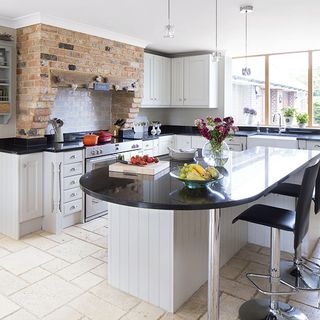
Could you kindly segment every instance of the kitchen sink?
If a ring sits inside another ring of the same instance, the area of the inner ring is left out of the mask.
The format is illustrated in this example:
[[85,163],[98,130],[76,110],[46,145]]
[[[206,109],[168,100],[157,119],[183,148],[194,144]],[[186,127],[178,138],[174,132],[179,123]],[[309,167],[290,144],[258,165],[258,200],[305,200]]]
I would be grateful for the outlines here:
[[247,144],[248,148],[252,147],[261,146],[271,147],[288,148],[292,149],[297,148],[298,148],[298,144],[297,137],[291,134],[286,133],[288,134],[283,133],[279,134],[272,134],[268,133],[270,134],[259,134],[251,136],[248,137]]

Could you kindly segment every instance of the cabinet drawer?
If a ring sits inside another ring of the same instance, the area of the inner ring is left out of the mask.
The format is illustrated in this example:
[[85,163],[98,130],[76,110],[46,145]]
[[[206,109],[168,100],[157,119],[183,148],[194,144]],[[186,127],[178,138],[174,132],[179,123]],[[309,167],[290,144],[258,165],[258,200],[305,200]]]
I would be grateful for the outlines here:
[[146,140],[148,141],[143,141],[143,150],[148,150],[153,149],[154,143],[152,140]]
[[69,189],[71,190],[64,191],[64,203],[80,199],[82,198],[82,192],[80,188],[75,188],[73,189]]
[[67,164],[81,162],[83,158],[83,154],[82,150],[74,150],[76,151],[65,152],[64,155],[64,164]]
[[69,215],[78,212],[82,210],[82,199],[81,199],[74,201],[64,204],[64,215]]
[[63,176],[66,177],[82,174],[82,172],[83,166],[81,161],[80,163],[76,163],[65,165],[64,164],[64,169]]
[[65,178],[64,177],[63,184],[63,189],[66,190],[73,188],[79,187],[79,181],[81,177],[81,175],[76,175],[78,176],[73,176]]
[[320,141],[307,141],[307,149],[310,150],[320,150]]
[[243,151],[243,145],[241,144],[228,144],[230,152],[231,151]]

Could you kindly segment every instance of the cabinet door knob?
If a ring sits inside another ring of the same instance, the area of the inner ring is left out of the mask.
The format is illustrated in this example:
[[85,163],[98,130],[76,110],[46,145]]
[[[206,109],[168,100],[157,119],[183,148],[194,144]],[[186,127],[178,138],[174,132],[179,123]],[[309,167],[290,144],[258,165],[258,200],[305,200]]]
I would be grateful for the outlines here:
[[71,168],[70,171],[72,172],[76,171],[76,168]]
[[78,194],[74,193],[73,193],[69,196],[72,197],[74,197]]
[[75,159],[76,157],[77,156],[74,155],[70,156],[70,159]]
[[74,205],[70,207],[70,210],[72,210],[76,209],[76,206]]
[[69,183],[72,185],[76,184],[76,182],[77,181],[73,180]]

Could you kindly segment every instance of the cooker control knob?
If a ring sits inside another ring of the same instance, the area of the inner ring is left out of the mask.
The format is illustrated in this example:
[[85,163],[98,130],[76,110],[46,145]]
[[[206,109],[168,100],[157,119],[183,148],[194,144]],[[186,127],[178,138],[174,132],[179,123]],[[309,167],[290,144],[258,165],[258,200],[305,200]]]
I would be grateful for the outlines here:
[[93,149],[91,152],[91,155],[95,155],[95,151]]
[[99,154],[102,154],[103,152],[103,150],[101,148],[99,151]]

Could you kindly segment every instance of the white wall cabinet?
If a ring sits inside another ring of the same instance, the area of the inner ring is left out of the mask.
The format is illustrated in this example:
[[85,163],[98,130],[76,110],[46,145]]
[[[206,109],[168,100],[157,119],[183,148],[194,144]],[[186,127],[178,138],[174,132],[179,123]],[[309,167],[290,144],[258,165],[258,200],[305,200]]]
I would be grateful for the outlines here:
[[19,205],[20,207],[19,222],[23,222],[37,218],[43,215],[42,205],[43,176],[43,161],[41,153],[32,154],[20,156],[19,167],[19,190],[20,198]]
[[145,53],[144,66],[144,97],[142,101],[142,107],[168,107],[211,108],[218,108],[218,64],[214,62],[211,54],[207,54],[183,57],[171,58],[161,57],[161,56]]
[[198,107],[207,108],[218,108],[218,70],[217,63],[213,62],[212,55],[208,54],[201,55],[178,58],[172,58],[172,106]]
[[172,86],[171,95],[171,104],[177,106],[183,106],[184,102],[184,58],[175,58],[173,59],[172,60],[172,75],[171,82]]
[[147,106],[161,106],[170,105],[171,93],[171,59],[153,54],[145,53],[144,56],[144,96],[142,102],[142,107]]

